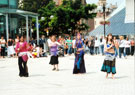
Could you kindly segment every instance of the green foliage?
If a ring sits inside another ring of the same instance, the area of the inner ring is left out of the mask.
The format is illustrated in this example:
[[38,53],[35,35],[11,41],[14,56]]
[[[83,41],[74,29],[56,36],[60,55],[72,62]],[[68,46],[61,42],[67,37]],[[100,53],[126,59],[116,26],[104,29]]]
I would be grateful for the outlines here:
[[[83,31],[84,30],[88,30],[89,28],[89,26],[87,24],[83,23],[79,23],[81,19],[82,20],[87,20],[91,18],[91,19],[95,17],[96,15],[97,14],[90,11],[93,11],[97,6],[94,4],[89,4],[83,5],[81,2],[81,0],[63,0],[63,1],[62,5],[58,6],[57,7],[53,1],[53,0],[37,0],[39,1],[35,0],[24,0],[24,2],[27,1],[32,1],[32,6],[31,5],[27,3],[28,4],[25,8],[34,11],[32,12],[36,12],[37,11],[40,15],[39,19],[40,25],[40,31],[42,31],[41,34],[46,34],[45,29],[49,28],[49,34],[57,34],[57,35],[65,33],[66,34],[74,34],[75,32],[75,30]],[[38,3],[36,4],[41,4],[37,6],[33,5],[37,3],[33,3],[36,2]],[[33,7],[29,9],[28,7],[29,7]],[[43,2],[41,3],[39,3],[41,1]],[[40,19],[43,18],[44,16],[44,19]]]
[[24,6],[19,7],[22,9],[27,11],[36,12],[37,14],[38,10],[39,9],[44,6],[45,6],[51,1],[53,0],[22,0],[22,4],[20,4]]

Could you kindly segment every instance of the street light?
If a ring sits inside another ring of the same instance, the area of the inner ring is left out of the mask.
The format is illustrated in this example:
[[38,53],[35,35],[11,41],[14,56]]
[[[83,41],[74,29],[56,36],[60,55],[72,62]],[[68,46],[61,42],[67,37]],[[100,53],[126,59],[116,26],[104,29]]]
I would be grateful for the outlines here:
[[104,36],[105,38],[106,30],[106,26],[105,28],[106,24],[105,21],[106,17],[105,19],[106,14],[105,10],[106,8],[104,3],[103,5],[103,12],[104,24]]
[[45,21],[45,17],[41,17],[42,22],[44,19]]
[[55,16],[51,15],[50,18],[51,19]]

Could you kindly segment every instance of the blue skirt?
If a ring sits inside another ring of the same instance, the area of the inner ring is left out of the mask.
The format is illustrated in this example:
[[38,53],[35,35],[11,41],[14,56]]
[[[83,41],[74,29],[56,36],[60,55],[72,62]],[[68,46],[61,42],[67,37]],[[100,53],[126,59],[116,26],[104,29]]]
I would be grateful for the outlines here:
[[75,57],[75,61],[74,65],[73,74],[84,73],[86,73],[85,65],[84,58],[84,54],[81,55],[83,56],[79,56],[79,54],[76,54]]
[[101,71],[109,73],[116,74],[116,70],[115,63],[116,60],[115,59],[112,61],[108,60],[104,60],[101,70]]

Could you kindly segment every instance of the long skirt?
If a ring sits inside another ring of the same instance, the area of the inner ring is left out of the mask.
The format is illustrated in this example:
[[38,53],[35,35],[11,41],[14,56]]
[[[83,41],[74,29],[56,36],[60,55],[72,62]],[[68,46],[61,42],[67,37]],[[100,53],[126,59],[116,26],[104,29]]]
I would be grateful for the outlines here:
[[59,63],[58,59],[58,55],[56,56],[51,56],[50,63],[48,64],[55,65]]
[[8,46],[8,56],[15,54],[14,46]]
[[103,65],[101,71],[109,73],[116,74],[116,73],[115,60],[116,59],[112,60],[114,61],[104,60]]
[[85,65],[84,58],[84,54],[81,56],[78,55],[80,54],[76,54],[75,57],[75,61],[74,65],[73,74],[84,73],[86,73]]

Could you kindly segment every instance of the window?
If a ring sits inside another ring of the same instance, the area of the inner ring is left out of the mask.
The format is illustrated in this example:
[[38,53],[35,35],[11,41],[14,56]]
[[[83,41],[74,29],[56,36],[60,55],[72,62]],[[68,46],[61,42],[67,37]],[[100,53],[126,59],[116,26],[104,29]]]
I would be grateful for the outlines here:
[[0,0],[0,5],[7,5],[8,4],[8,0]]
[[16,2],[19,0],[9,0],[10,9],[11,8],[17,8],[18,3]]

